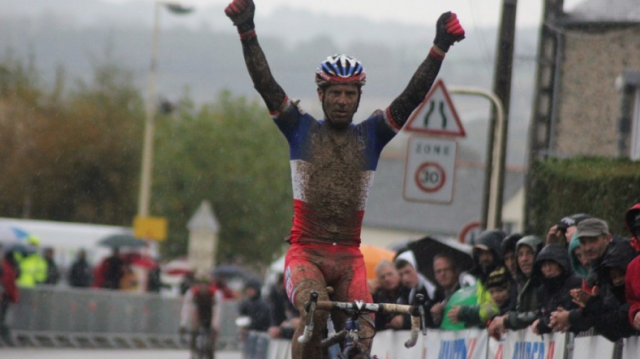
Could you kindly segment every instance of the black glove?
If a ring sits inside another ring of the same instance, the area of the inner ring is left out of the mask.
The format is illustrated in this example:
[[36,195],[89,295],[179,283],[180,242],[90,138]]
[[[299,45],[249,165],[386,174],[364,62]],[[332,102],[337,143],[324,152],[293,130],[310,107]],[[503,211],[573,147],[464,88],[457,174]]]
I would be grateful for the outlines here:
[[441,15],[438,20],[436,26],[436,35],[433,43],[441,50],[444,52],[448,51],[450,46],[457,42],[465,38],[465,32],[459,22],[455,13],[447,12]]
[[233,0],[225,9],[225,14],[231,19],[233,23],[237,28],[239,33],[242,34],[252,30],[255,28],[254,21],[255,5],[253,0]]

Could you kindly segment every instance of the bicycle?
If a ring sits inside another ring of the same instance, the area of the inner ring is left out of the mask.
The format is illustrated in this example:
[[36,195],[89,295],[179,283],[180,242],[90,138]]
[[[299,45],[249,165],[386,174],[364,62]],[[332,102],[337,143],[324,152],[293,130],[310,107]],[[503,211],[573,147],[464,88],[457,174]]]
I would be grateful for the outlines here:
[[195,342],[191,351],[191,359],[212,359],[214,350],[213,345],[212,331],[211,328],[204,327],[200,327],[195,334]]
[[386,303],[366,303],[362,301],[347,302],[325,301],[318,301],[318,295],[317,291],[312,291],[308,302],[304,305],[308,314],[303,334],[297,338],[298,342],[303,345],[311,340],[314,326],[315,309],[327,311],[336,310],[344,312],[348,317],[344,329],[337,333],[325,339],[321,343],[322,350],[326,350],[334,344],[342,343],[342,350],[335,359],[376,359],[376,356],[370,357],[362,343],[359,334],[360,328],[358,318],[365,313],[411,314],[411,330],[410,337],[405,343],[406,349],[416,345],[419,332],[426,336],[424,301],[423,295],[418,295],[416,305],[406,305]]

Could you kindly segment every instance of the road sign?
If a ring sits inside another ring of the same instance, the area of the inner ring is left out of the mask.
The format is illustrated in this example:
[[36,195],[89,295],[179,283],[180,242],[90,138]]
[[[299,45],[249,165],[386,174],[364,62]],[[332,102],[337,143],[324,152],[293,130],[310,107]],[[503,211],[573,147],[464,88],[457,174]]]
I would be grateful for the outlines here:
[[475,221],[467,224],[462,229],[459,234],[459,238],[458,239],[460,243],[471,245],[474,245],[475,241],[478,237],[481,232],[480,222]]
[[166,239],[167,235],[167,219],[163,217],[146,217],[134,216],[134,236],[137,238],[152,240],[162,241]]
[[424,100],[412,114],[404,128],[405,131],[422,133],[436,135],[446,135],[456,137],[465,137],[466,133],[448,92],[442,80],[440,78],[432,87]]
[[411,137],[408,142],[407,155],[405,166],[404,197],[407,200],[440,203],[448,203],[452,202],[457,143],[453,140],[422,137]]

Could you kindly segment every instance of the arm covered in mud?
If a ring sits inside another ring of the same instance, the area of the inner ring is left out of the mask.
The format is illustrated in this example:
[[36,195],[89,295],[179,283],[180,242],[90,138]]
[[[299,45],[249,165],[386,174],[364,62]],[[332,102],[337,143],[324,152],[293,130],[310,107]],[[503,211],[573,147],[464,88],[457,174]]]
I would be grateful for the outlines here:
[[451,45],[464,39],[464,30],[460,24],[455,13],[447,12],[441,15],[437,22],[434,44],[427,57],[420,65],[412,77],[409,83],[403,92],[393,101],[389,107],[389,111],[393,120],[399,127],[403,126],[411,114],[424,99],[434,82],[438,74],[446,53]]
[[255,11],[255,5],[253,0],[235,0],[229,4],[225,10],[226,14],[237,28],[240,35],[245,62],[249,73],[256,89],[263,99],[269,111],[277,111],[284,105],[286,98],[285,92],[275,80],[270,69],[265,55],[257,40],[253,18]]

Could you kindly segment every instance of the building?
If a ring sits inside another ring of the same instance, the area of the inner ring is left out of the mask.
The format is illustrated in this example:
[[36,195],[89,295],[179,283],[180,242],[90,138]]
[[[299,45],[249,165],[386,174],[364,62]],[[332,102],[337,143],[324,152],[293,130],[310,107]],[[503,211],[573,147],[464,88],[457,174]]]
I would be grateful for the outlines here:
[[640,160],[640,5],[637,0],[584,0],[568,12],[563,12],[563,0],[545,0],[544,24],[541,28],[537,77],[537,85],[530,131],[530,159],[552,157],[572,157],[578,155],[615,157],[628,157],[634,160]]

